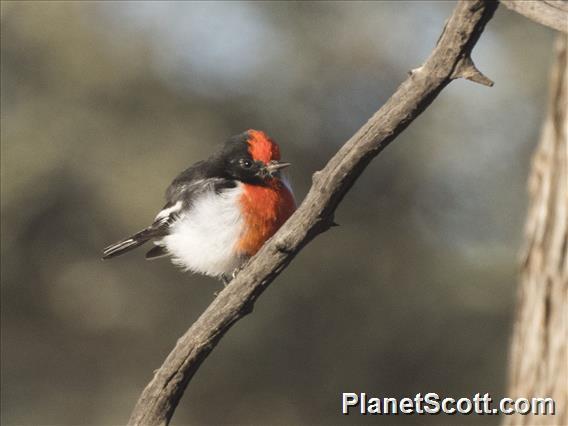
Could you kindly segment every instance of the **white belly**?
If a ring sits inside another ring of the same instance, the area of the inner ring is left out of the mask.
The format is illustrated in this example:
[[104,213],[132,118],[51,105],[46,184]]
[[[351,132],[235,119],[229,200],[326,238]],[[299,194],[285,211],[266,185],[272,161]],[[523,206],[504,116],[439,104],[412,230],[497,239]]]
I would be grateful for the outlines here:
[[206,193],[197,199],[190,210],[182,215],[170,228],[170,234],[162,239],[158,244],[164,245],[173,258],[172,261],[185,269],[212,276],[218,276],[222,274],[229,274],[243,262],[243,258],[235,255],[235,247],[240,237],[244,222],[240,212],[239,199],[242,193],[242,187],[239,185],[234,188],[225,190],[218,195],[213,191]]

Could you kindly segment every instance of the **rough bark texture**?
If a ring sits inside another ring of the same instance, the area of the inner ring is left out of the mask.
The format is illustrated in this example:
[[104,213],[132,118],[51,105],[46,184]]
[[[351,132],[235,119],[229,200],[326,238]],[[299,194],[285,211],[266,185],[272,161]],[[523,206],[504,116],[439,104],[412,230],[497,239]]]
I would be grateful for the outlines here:
[[565,0],[535,0],[531,1],[523,0],[500,0],[508,8],[536,22],[565,33],[568,33],[568,5]]
[[463,77],[487,85],[493,84],[475,68],[470,57],[471,51],[497,7],[495,1],[469,0],[459,2],[448,21],[436,46],[424,65],[412,71],[409,76],[386,103],[336,154],[321,171],[314,173],[312,187],[298,210],[222,292],[182,337],[144,390],[133,411],[129,421],[130,425],[162,425],[168,423],[187,385],[203,361],[233,324],[252,310],[255,300],[308,242],[333,224],[333,215],[337,206],[367,165],[431,103],[445,86],[454,79]]
[[510,380],[508,397],[552,397],[556,402],[556,416],[513,416],[505,418],[505,425],[568,425],[568,256],[568,152],[567,129],[568,122],[567,93],[567,48],[566,37],[560,33],[556,46],[556,62],[552,69],[548,110],[543,127],[539,145],[534,155],[529,183],[530,203],[526,226],[526,244],[523,255],[517,314],[511,352]]

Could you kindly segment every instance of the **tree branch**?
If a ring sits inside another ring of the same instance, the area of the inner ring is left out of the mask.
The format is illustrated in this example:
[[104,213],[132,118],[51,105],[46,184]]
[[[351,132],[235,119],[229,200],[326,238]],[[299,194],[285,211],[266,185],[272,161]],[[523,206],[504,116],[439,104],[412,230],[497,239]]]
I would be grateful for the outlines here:
[[131,415],[128,425],[167,425],[187,385],[204,360],[234,323],[252,311],[255,301],[304,246],[315,237],[333,225],[334,211],[345,195],[369,163],[423,111],[452,80],[462,77],[488,85],[491,81],[478,72],[470,58],[471,51],[497,7],[497,1],[464,0],[459,2],[448,21],[436,46],[425,63],[420,68],[413,70],[387,102],[350,138],[321,171],[315,173],[310,191],[298,209],[273,238],[269,240],[230,284],[220,293],[206,310],[181,338],[144,390]]
[[562,0],[544,0],[530,1],[508,0],[500,0],[506,7],[538,23],[568,34],[568,4]]
[[513,398],[551,397],[556,401],[554,416],[545,416],[532,414],[507,416],[502,417],[502,425],[521,426],[568,425],[568,310],[568,207],[568,43],[564,34],[558,34],[555,49],[555,59],[550,76],[548,110],[543,122],[539,143],[533,156],[528,184],[529,194],[529,206],[525,228],[525,241],[521,256],[520,278],[513,336],[510,351],[508,395]]

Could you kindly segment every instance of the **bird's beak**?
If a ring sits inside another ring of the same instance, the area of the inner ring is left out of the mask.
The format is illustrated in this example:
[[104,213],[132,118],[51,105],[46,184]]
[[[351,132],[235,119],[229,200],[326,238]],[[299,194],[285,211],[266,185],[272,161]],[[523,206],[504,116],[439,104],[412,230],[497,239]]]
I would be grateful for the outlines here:
[[271,177],[272,177],[280,170],[288,167],[292,164],[291,163],[287,163],[274,161],[271,161],[265,168],[266,174]]

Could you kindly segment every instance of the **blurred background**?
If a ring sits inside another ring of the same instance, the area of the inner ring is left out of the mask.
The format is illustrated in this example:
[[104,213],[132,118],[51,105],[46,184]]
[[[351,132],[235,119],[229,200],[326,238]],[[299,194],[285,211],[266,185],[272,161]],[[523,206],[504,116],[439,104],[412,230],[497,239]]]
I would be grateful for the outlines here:
[[[99,255],[104,246],[148,224],[163,203],[163,191],[176,174],[190,164],[209,155],[225,138],[250,128],[263,129],[281,144],[284,159],[293,163],[289,173],[300,202],[308,190],[312,175],[385,101],[411,70],[425,61],[454,5],[450,2],[60,2],[1,2],[1,117],[2,425],[124,425],[137,397],[179,337],[212,300],[221,284],[211,279],[182,273],[167,261],[144,262],[142,250],[102,263]],[[258,301],[254,313],[233,327],[194,378],[176,412],[173,424],[498,424],[496,416],[348,417],[340,415],[340,392],[361,392],[394,398],[429,392],[456,397],[488,392],[495,398],[503,396],[516,283],[516,264],[526,206],[525,181],[544,110],[553,33],[501,7],[473,51],[476,63],[496,84],[492,89],[464,81],[453,82],[421,117],[372,163],[338,209],[335,220],[341,224],[310,243]]]

